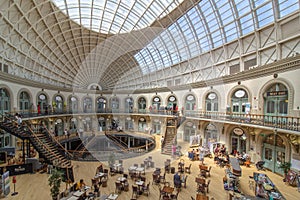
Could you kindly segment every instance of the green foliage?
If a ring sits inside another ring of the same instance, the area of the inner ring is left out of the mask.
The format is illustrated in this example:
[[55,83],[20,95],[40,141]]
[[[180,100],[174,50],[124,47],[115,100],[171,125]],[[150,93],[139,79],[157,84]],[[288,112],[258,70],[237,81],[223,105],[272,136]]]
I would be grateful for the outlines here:
[[283,169],[284,173],[288,173],[288,171],[289,171],[291,167],[291,163],[289,162],[284,162],[280,164],[279,168]]
[[48,183],[51,189],[50,190],[51,195],[53,199],[57,199],[57,195],[58,196],[60,192],[59,189],[60,191],[60,187],[62,180],[62,173],[59,171],[55,169],[53,169],[51,174],[48,179]]

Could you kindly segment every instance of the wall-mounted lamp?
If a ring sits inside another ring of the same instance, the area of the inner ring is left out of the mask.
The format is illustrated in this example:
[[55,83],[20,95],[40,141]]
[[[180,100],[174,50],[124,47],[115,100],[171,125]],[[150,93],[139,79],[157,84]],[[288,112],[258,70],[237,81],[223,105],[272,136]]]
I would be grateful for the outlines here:
[[43,87],[42,90],[43,91],[44,91]]
[[238,81],[238,85],[241,85],[241,81]]
[[211,91],[213,88],[213,86],[210,86]]
[[57,92],[60,93],[60,91]]
[[275,78],[279,77],[278,76],[278,74],[276,73],[272,76]]
[[244,133],[241,137],[242,140],[246,140],[247,138],[245,134]]

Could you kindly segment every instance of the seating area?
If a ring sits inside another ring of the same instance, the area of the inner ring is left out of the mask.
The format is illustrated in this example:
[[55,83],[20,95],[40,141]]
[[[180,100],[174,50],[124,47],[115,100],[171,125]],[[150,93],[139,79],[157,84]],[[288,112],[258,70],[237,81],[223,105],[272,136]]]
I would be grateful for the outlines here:
[[[206,158],[203,166],[200,161],[193,161],[189,160],[188,156],[183,156],[178,159],[170,159],[167,156],[163,157],[152,157],[152,162],[155,162],[156,167],[152,168],[151,166],[147,168],[144,162],[145,158],[117,161],[113,168],[116,172],[114,174],[110,173],[110,167],[104,164],[102,170],[97,169],[99,164],[89,163],[79,163],[75,170],[76,177],[81,176],[90,188],[85,193],[87,199],[104,200],[114,198],[119,200],[126,199],[138,199],[142,200],[149,199],[170,200],[177,199],[181,200],[190,199],[214,199],[227,200],[231,191],[224,189],[223,184],[224,172],[225,168],[220,168],[218,164],[214,162],[214,159]],[[241,192],[250,196],[254,196],[254,190],[255,184],[250,177],[256,169],[254,166],[247,167],[241,166],[243,173],[239,180]],[[282,181],[282,177],[267,171],[266,172],[277,185],[278,189],[283,187],[288,188],[284,183],[280,185]],[[94,192],[94,186],[96,183],[99,187],[99,193]],[[175,184],[174,178],[177,173],[180,181]],[[117,172],[120,167],[125,169],[123,173]],[[284,196],[290,194],[281,191]],[[182,166],[184,170],[181,172]],[[70,194],[68,197],[74,196]]]

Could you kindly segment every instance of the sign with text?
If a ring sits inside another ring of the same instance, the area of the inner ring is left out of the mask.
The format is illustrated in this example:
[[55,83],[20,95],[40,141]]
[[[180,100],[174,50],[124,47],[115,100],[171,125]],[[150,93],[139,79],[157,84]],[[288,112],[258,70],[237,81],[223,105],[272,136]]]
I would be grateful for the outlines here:
[[284,96],[288,95],[288,92],[286,91],[273,91],[271,92],[267,92],[267,96]]

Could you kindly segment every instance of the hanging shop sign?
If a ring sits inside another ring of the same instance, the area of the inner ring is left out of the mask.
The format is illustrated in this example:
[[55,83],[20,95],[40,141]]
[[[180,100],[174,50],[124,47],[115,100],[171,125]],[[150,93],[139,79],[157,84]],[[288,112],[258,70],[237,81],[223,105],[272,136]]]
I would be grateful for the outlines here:
[[233,130],[234,134],[238,135],[239,136],[243,135],[244,131],[240,128],[236,127],[238,128],[234,128]]

